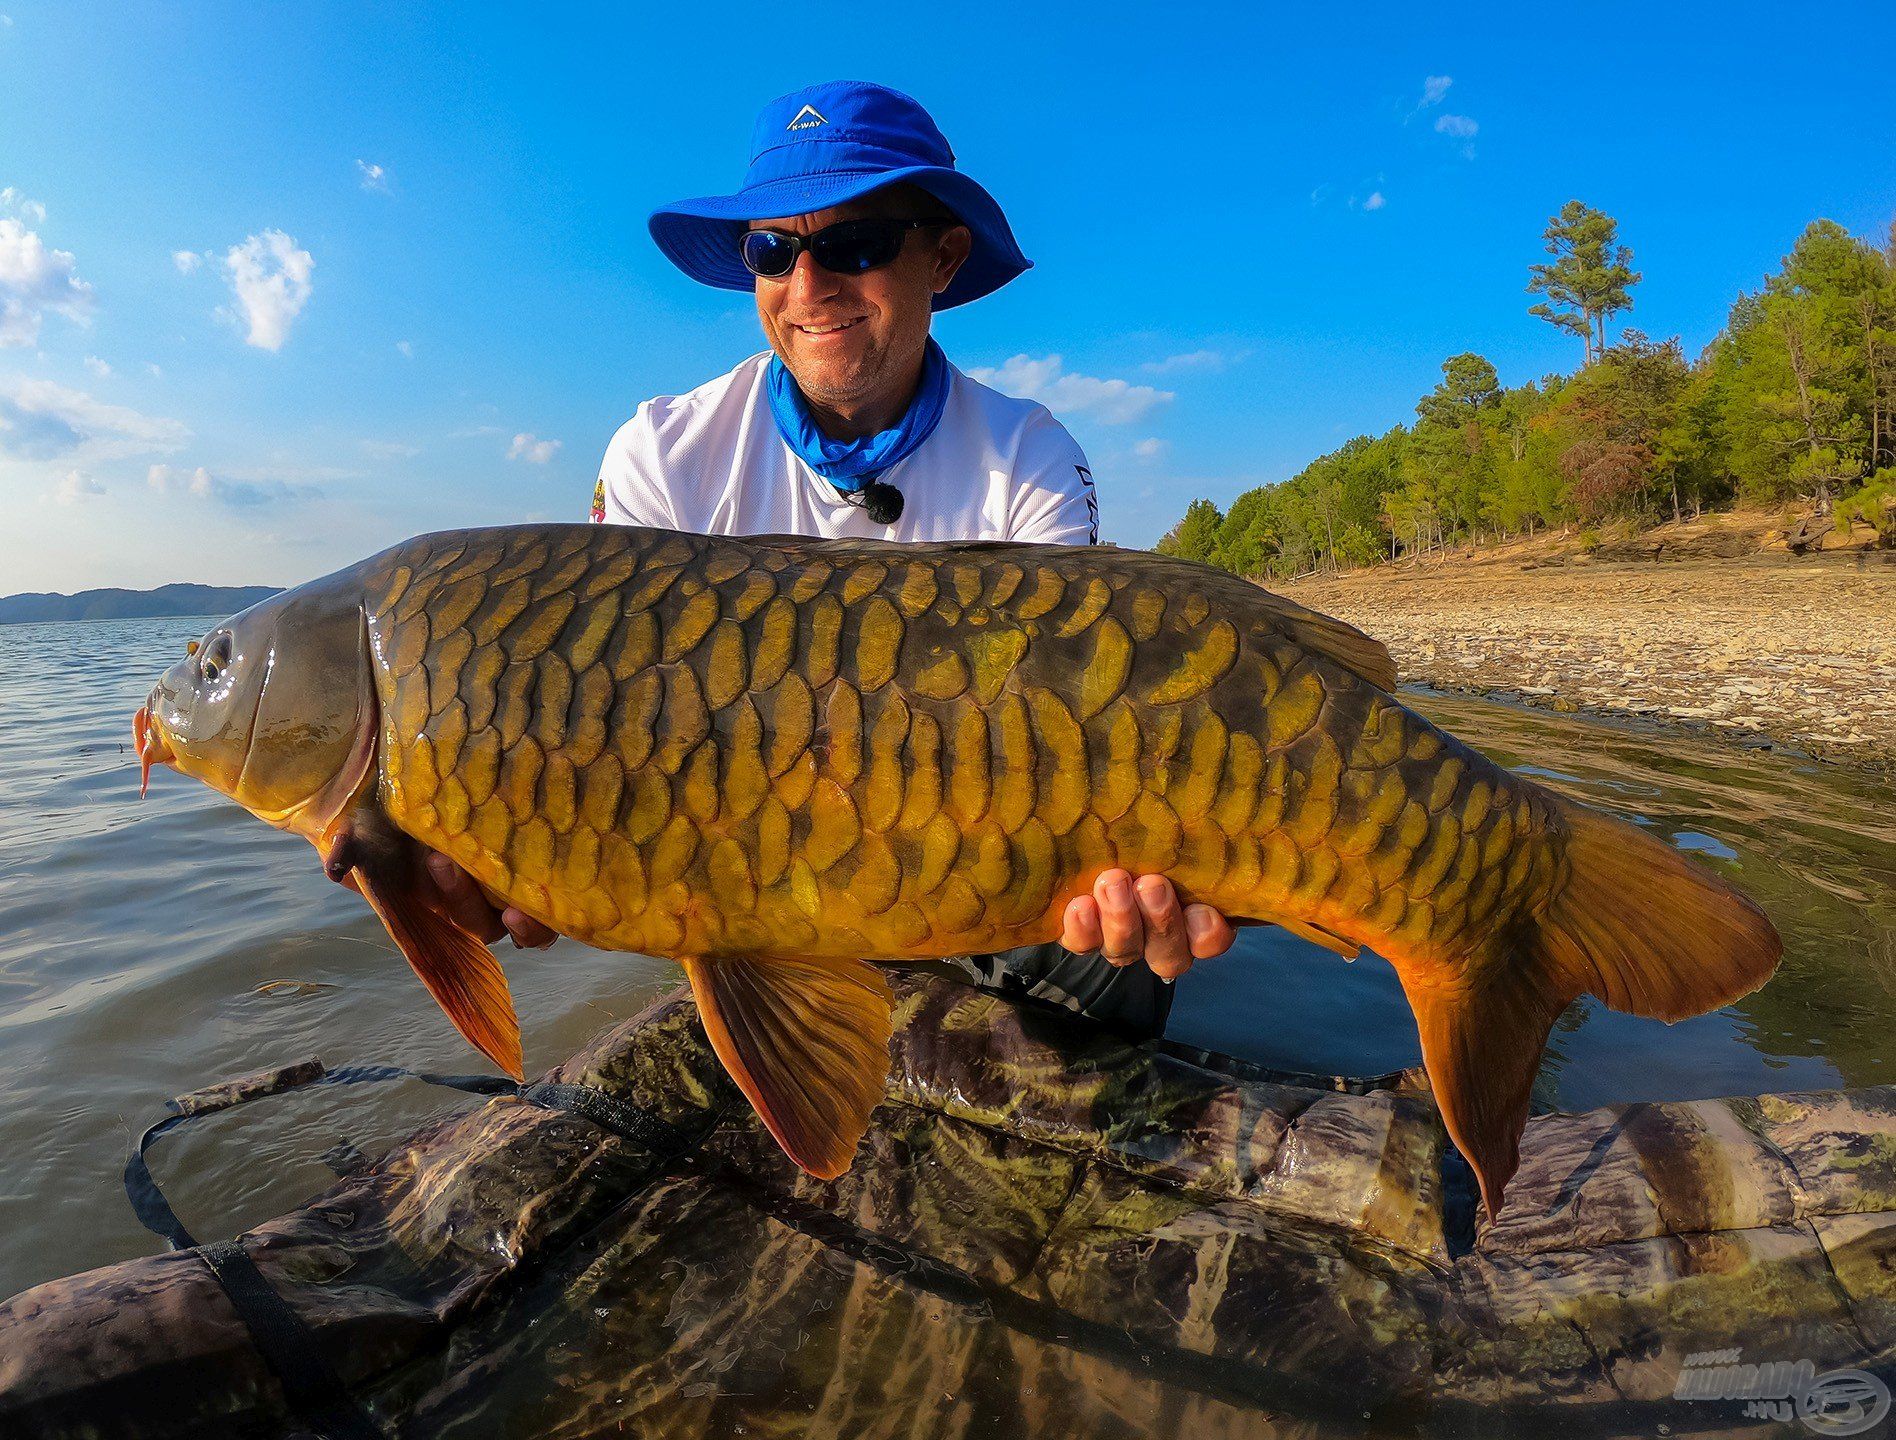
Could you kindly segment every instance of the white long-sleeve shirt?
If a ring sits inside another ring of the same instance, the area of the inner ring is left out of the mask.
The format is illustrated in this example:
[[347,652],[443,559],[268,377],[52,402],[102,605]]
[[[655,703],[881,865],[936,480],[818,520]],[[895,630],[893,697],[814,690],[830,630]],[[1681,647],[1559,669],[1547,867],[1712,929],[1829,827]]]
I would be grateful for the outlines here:
[[602,461],[591,518],[713,535],[793,534],[819,538],[872,538],[902,541],[1008,540],[1081,545],[1097,541],[1097,503],[1090,469],[1077,442],[1043,405],[1002,395],[951,367],[950,389],[939,424],[921,447],[878,477],[903,492],[904,508],[895,525],[877,525],[829,481],[812,471],[781,438],[772,416],[764,382],[770,353],[762,352],[688,394],[650,399],[615,434]]

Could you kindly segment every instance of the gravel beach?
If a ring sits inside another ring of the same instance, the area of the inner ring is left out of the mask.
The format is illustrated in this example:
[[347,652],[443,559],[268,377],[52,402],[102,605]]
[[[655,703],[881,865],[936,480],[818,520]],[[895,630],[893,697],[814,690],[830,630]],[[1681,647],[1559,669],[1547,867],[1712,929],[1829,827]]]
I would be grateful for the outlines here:
[[1823,758],[1896,774],[1896,564],[1881,556],[1703,558],[1617,563],[1577,560],[1559,564],[1460,560],[1425,567],[1391,566],[1279,584],[1273,588],[1312,608],[1348,621],[1389,644],[1404,680],[1452,690],[1508,694],[1549,708],[1652,717],[1795,748]]

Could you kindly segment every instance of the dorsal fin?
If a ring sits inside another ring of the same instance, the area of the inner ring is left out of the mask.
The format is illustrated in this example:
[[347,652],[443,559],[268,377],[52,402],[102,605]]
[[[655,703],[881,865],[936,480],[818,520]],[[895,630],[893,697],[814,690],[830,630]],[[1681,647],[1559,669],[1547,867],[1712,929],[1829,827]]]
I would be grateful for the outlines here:
[[1343,621],[1307,608],[1260,587],[1254,587],[1255,592],[1276,615],[1281,625],[1297,643],[1332,660],[1381,690],[1392,691],[1397,684],[1397,670],[1392,656],[1384,644]]
[[1337,664],[1381,690],[1392,691],[1398,680],[1395,662],[1384,644],[1343,621],[1311,609],[1237,575],[1178,557],[1144,556],[1140,562],[1143,567],[1159,563],[1178,566],[1182,578],[1212,596],[1228,594],[1233,607],[1250,606],[1263,608],[1282,633],[1304,648]]

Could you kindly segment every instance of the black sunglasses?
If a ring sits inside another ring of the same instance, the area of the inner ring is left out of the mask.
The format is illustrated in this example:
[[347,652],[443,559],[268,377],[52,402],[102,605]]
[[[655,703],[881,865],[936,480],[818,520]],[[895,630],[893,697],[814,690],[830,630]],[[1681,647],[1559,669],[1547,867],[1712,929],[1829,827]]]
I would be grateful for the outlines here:
[[748,271],[761,278],[782,279],[791,273],[800,254],[807,250],[816,264],[836,274],[858,275],[888,264],[898,256],[910,230],[948,227],[960,223],[951,219],[912,219],[870,218],[833,223],[807,236],[766,229],[745,231],[739,242],[740,256]]

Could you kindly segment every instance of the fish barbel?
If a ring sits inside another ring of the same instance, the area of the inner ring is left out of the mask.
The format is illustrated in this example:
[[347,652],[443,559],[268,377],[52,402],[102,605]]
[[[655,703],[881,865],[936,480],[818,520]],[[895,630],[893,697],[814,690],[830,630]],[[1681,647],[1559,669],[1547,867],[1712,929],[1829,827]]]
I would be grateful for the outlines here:
[[791,1158],[825,1179],[846,1169],[886,1081],[891,994],[867,958],[910,959],[993,951],[1056,939],[1064,907],[1108,867],[1168,875],[1182,900],[1283,927],[1351,957],[1364,945],[1391,960],[1418,1022],[1424,1061],[1449,1134],[1474,1167],[1491,1214],[1514,1167],[1534,1072],[1553,1019],[1582,992],[1628,1012],[1675,1021],[1733,1001],[1767,980],[1782,949],[1769,920],[1740,893],[1656,839],[1493,764],[1393,699],[1394,666],[1378,642],[1226,573],[1177,559],[1112,548],[715,538],[628,527],[535,525],[431,534],[264,602],[214,630],[162,678],[135,722],[142,764],[168,762],[317,845],[331,878],[352,880],[463,1035],[516,1078],[523,1073],[517,1024],[500,968],[488,949],[429,907],[422,846],[448,854],[498,899],[592,946],[677,958],[685,966],[715,1050]]

